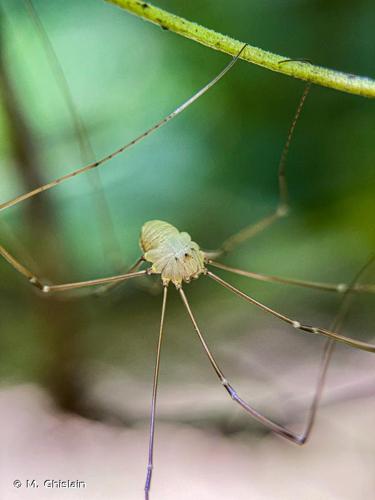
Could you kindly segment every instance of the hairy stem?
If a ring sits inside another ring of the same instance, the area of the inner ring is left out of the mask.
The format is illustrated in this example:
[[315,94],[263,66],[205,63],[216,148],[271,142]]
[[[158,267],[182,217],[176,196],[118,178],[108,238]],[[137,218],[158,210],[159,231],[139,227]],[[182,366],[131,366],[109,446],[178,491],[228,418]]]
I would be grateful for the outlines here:
[[[308,62],[294,60],[288,61],[287,57],[278,55],[253,46],[248,45],[239,58],[277,72],[316,84],[341,91],[368,97],[375,98],[375,80],[370,78],[341,72],[314,65]],[[219,33],[158,8],[148,3],[138,0],[106,0],[140,17],[154,23],[167,30],[171,31],[214,49],[234,56],[239,53],[245,42],[236,40],[228,36]]]

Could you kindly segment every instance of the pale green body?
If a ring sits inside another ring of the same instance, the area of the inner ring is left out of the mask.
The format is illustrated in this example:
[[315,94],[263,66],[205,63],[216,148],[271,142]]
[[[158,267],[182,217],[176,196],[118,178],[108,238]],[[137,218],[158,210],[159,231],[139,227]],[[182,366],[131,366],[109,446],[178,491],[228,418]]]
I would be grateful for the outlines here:
[[200,249],[197,243],[193,242],[189,234],[185,232],[180,232],[173,226],[165,221],[154,220],[145,223],[142,228],[141,233],[140,244],[141,248],[144,253],[144,259],[152,264],[151,272],[157,274],[161,274],[163,284],[168,285],[171,281],[178,289],[183,281],[188,282],[206,271],[205,264],[205,255]]

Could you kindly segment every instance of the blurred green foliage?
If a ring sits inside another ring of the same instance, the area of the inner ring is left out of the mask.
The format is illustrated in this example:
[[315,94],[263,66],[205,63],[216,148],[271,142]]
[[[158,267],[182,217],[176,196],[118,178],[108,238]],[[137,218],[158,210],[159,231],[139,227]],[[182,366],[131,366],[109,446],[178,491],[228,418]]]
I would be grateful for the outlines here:
[[[271,212],[277,203],[277,164],[303,86],[301,82],[240,62],[216,87],[175,120],[141,144],[110,162],[99,171],[126,264],[139,255],[138,236],[143,222],[155,218],[164,219],[189,232],[203,248],[213,248],[233,232]],[[291,216],[228,256],[226,262],[260,272],[313,280],[349,281],[374,248],[375,175],[374,102],[314,86],[303,111],[289,154],[287,171],[292,207]],[[141,21],[100,0],[33,1],[63,67],[77,107],[83,117],[97,158],[101,157],[144,131],[211,79],[229,62],[227,57]],[[196,1],[157,0],[159,6],[237,38],[292,58],[307,58],[315,63],[353,73],[373,76],[375,3],[371,1],[271,0]],[[39,153],[40,172],[46,182],[81,165],[79,150],[69,114],[40,42],[21,0],[6,0],[3,6],[3,47],[7,67]],[[132,282],[112,297],[80,300],[83,317],[77,359],[115,364],[149,380],[161,301]],[[63,281],[100,277],[115,271],[100,242],[105,236],[98,229],[92,185],[88,181],[88,173],[44,194],[56,213],[55,232],[60,235],[65,256]],[[40,369],[51,359],[50,347],[41,333],[41,323],[32,290],[5,262],[0,263],[1,319],[3,343],[0,358],[0,373],[18,380],[40,377]],[[188,290],[195,310],[212,342],[224,352],[226,344],[254,335],[259,327],[266,329],[275,322],[201,279]],[[327,326],[337,310],[338,298],[331,295],[275,285],[256,284],[233,276],[230,280],[281,310]],[[178,299],[172,298],[168,313],[165,374],[190,373],[192,364],[197,377],[207,378],[209,372]],[[12,153],[5,114],[0,106],[1,201],[25,191]],[[40,222],[29,218],[30,200],[1,214],[24,247],[32,247],[39,274],[43,274],[43,262],[37,261],[45,241],[35,241],[30,227]],[[369,327],[369,298],[357,302],[356,326]],[[283,328],[285,343],[306,346],[295,333]],[[263,347],[253,354],[266,360],[269,338],[265,335]],[[18,250],[5,232],[3,237],[16,255]]]

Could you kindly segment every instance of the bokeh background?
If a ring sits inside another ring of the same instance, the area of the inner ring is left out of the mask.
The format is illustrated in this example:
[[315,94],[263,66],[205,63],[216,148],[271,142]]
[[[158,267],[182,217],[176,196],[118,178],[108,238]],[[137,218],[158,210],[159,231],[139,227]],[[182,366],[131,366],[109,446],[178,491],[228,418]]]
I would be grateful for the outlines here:
[[[277,202],[277,165],[304,83],[240,61],[218,85],[174,121],[100,170],[100,187],[95,173],[90,172],[1,214],[1,243],[46,280],[65,282],[112,275],[139,256],[138,237],[144,221],[161,218],[190,233],[203,248],[215,248],[225,237],[274,210]],[[161,302],[158,280],[130,282],[107,296],[57,299],[41,297],[4,261],[0,262],[1,499],[48,498],[141,499],[147,456],[148,424],[153,367]],[[176,293],[170,293],[162,359],[152,499],[235,499],[369,499],[374,497],[375,364],[372,355],[337,346],[319,416],[310,444],[300,449],[273,436],[245,416],[228,398],[214,376]],[[254,271],[316,281],[349,282],[374,249],[375,165],[373,101],[314,86],[303,110],[289,154],[287,171],[292,207],[291,215],[224,258],[226,263]],[[217,74],[229,58],[142,21],[101,0],[33,2],[58,57],[97,159],[109,153],[155,123]],[[72,119],[41,40],[22,0],[1,1],[0,191],[1,202],[81,166],[83,161]],[[203,277],[185,288],[208,342],[233,385],[260,410],[297,430],[302,428],[313,390],[324,339],[301,335],[235,297]],[[318,64],[356,74],[373,76],[375,4],[370,1],[212,1],[158,0],[157,5],[234,37],[291,58],[306,58]],[[263,283],[222,273],[226,279],[274,308],[307,323],[328,327],[338,310],[340,298],[334,294]],[[342,332],[359,339],[374,340],[374,297],[361,295],[354,300]],[[87,489],[74,491],[13,489],[12,480],[52,478],[86,480]],[[115,239],[101,206],[104,195],[108,203]],[[369,270],[364,281],[375,282],[375,269]]]

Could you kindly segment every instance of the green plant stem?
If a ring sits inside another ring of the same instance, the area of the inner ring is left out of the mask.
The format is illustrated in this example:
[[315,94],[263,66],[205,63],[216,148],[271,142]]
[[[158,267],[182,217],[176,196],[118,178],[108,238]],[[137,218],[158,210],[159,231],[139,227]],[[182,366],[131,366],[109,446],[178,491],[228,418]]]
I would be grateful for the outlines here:
[[[375,80],[370,78],[341,72],[314,65],[308,62],[292,60],[288,61],[287,57],[278,55],[253,46],[248,45],[239,58],[277,72],[319,85],[350,93],[375,98]],[[245,42],[236,40],[228,36],[219,33],[158,8],[148,3],[137,0],[106,0],[140,17],[154,23],[167,30],[171,31],[214,49],[234,56],[238,54]]]

